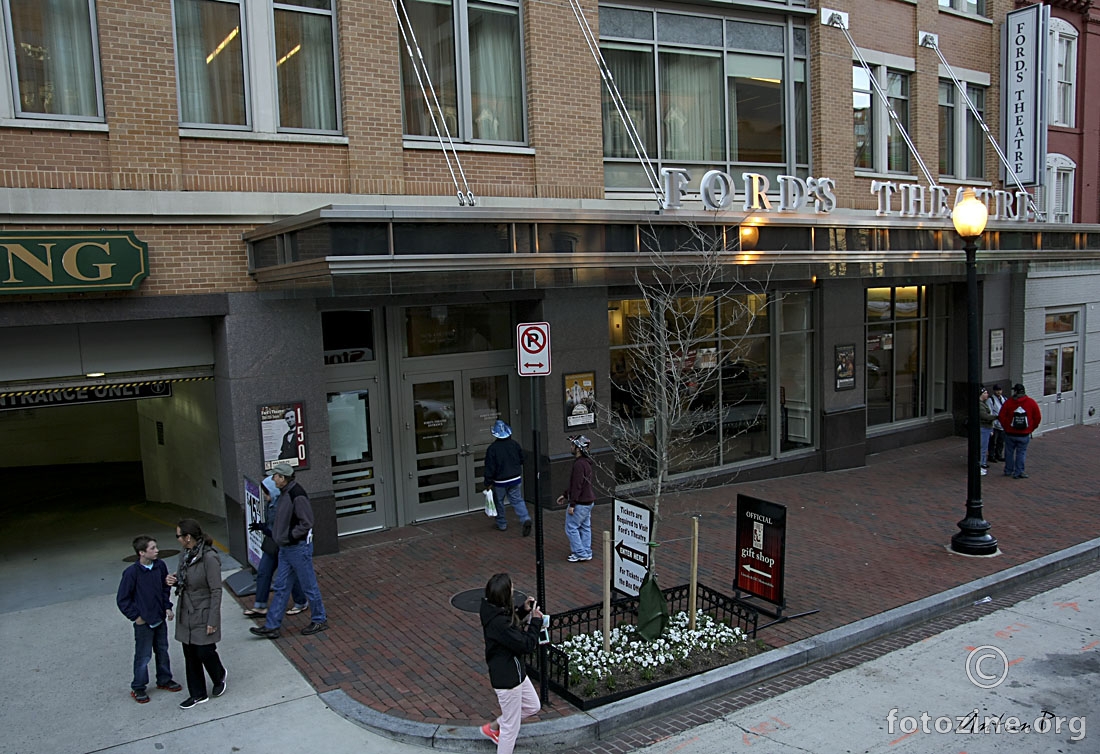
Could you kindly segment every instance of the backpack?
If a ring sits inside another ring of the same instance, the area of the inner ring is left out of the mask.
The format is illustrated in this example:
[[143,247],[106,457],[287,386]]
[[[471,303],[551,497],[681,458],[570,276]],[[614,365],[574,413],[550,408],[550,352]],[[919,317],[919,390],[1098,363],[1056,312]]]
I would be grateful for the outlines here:
[[1024,430],[1028,429],[1028,419],[1026,411],[1023,407],[1019,406],[1014,410],[1010,425],[1011,429],[1017,429]]

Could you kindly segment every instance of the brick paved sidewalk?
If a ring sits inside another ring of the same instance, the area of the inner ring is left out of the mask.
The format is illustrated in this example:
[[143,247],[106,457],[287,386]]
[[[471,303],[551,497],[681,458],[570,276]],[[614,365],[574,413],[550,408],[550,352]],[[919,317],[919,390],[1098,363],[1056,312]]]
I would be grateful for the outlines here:
[[[966,509],[965,438],[949,438],[878,454],[864,468],[686,492],[663,502],[659,578],[663,587],[687,582],[691,516],[700,515],[700,581],[730,594],[734,567],[734,516],[738,491],[788,506],[786,589],[788,615],[818,609],[816,614],[766,629],[759,637],[776,646],[804,639],[1094,538],[1100,531],[1099,493],[1100,426],[1078,426],[1034,438],[1028,453],[1030,480],[1012,480],[993,467],[983,481],[984,512],[1003,553],[995,558],[969,558],[948,553],[946,547]],[[509,570],[519,590],[535,592],[534,537],[521,539],[518,525],[498,533],[484,515],[474,514],[341,540],[342,553],[315,559],[332,629],[306,638],[295,631],[308,622],[308,613],[287,619],[278,645],[320,693],[338,688],[373,710],[418,722],[459,725],[479,724],[497,714],[497,703],[486,677],[478,616],[451,607],[453,594],[482,587],[492,573]],[[600,600],[603,568],[598,556],[591,563],[568,563],[563,510],[545,513],[547,610],[554,613]],[[540,716],[545,720],[576,713],[570,705],[552,695]],[[598,506],[593,515],[594,544],[610,523],[610,506]]]

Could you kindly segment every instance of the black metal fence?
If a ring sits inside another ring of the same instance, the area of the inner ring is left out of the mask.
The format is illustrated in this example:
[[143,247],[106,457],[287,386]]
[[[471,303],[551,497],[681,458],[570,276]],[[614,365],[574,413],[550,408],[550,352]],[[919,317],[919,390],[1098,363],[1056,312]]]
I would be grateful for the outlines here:
[[[549,631],[551,643],[548,647],[548,685],[557,694],[582,710],[586,710],[688,677],[694,673],[594,698],[581,698],[569,690],[570,667],[568,655],[556,646],[573,636],[603,631],[603,602],[551,616]],[[756,636],[759,613],[754,607],[740,600],[725,595],[702,584],[698,583],[695,610],[701,610],[720,623],[740,628],[752,639]],[[636,596],[611,600],[611,628],[626,624],[636,625],[639,601]],[[662,590],[671,613],[689,612],[689,585],[681,585]],[[527,657],[528,672],[535,678],[539,678],[537,653]]]

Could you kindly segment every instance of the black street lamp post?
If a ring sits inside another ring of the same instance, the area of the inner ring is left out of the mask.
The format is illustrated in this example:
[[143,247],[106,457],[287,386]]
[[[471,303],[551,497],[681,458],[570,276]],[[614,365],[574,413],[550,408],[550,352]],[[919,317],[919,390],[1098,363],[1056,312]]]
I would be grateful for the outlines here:
[[988,215],[985,205],[977,199],[972,189],[966,189],[962,199],[953,208],[952,219],[956,230],[963,239],[966,258],[968,324],[967,337],[967,420],[968,432],[966,517],[957,524],[960,530],[951,537],[951,551],[966,555],[989,556],[997,553],[998,542],[990,533],[991,526],[983,517],[980,466],[980,424],[978,404],[979,396],[980,353],[976,264],[977,240],[984,231]]

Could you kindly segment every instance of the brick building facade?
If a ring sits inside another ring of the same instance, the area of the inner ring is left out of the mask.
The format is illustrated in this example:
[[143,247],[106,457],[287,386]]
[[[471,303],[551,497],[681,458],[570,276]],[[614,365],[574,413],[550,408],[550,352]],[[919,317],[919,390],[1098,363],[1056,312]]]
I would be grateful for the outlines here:
[[[744,295],[776,305],[739,376],[714,388],[715,425],[707,463],[672,470],[674,478],[740,479],[862,464],[868,452],[954,432],[965,408],[961,247],[946,217],[879,207],[872,183],[927,183],[916,161],[885,122],[881,97],[854,93],[858,59],[841,29],[824,24],[832,10],[846,14],[848,31],[896,106],[904,104],[909,133],[936,181],[948,188],[1002,189],[995,151],[967,140],[969,123],[935,52],[919,43],[930,32],[955,73],[980,96],[991,132],[1000,133],[1000,54],[1005,1],[962,9],[896,0],[856,0],[822,8],[795,2],[674,4],[579,2],[655,166],[688,171],[682,209],[662,209],[640,170],[571,5],[539,2],[404,3],[443,98],[439,117],[454,133],[453,151],[415,120],[422,109],[394,8],[371,0],[174,0],[67,0],[63,15],[26,0],[3,0],[5,57],[0,68],[1,319],[6,335],[0,366],[3,466],[28,469],[108,462],[141,466],[147,496],[229,518],[233,553],[244,560],[247,489],[276,459],[285,408],[297,411],[300,477],[318,505],[318,550],[335,550],[339,537],[478,509],[482,456],[494,418],[509,420],[529,448],[540,429],[526,493],[550,505],[569,465],[563,375],[593,375],[596,400],[608,402],[632,343],[615,330],[638,311],[633,271],[649,264],[647,239],[687,227],[756,228],[752,253],[725,280],[750,281]],[[1001,332],[1003,352],[985,355],[985,380],[1047,386],[1049,333],[1027,329],[1052,314],[1059,347],[1076,347],[1048,400],[1076,407],[1064,423],[1088,422],[1100,388],[1084,381],[1099,356],[1095,294],[1065,288],[1028,305],[1029,269],[1094,271],[1100,243],[1095,206],[1096,111],[1078,86],[1081,123],[1051,134],[1050,143],[1077,159],[1081,201],[1071,228],[995,217],[983,242],[983,330]],[[145,270],[128,289],[96,290],[110,267],[80,267],[82,258],[114,263],[108,232],[130,233],[145,247]],[[554,372],[548,379],[516,376],[516,324],[545,321],[551,324]],[[837,207],[779,209],[780,176],[831,179]],[[721,212],[702,208],[698,183],[708,168],[729,173],[738,196]],[[172,395],[104,404],[84,400],[97,391],[137,384],[172,385]],[[768,179],[770,206],[743,207],[745,173]],[[615,489],[615,464],[597,426],[583,427],[605,459],[604,494]],[[1081,71],[1094,72],[1094,23],[1080,31]],[[50,267],[72,237],[89,244],[62,273]],[[853,373],[841,381],[839,358],[851,347]],[[477,206],[459,205],[464,175]],[[957,149],[944,150],[945,122]],[[83,284],[61,290],[65,274]]]

